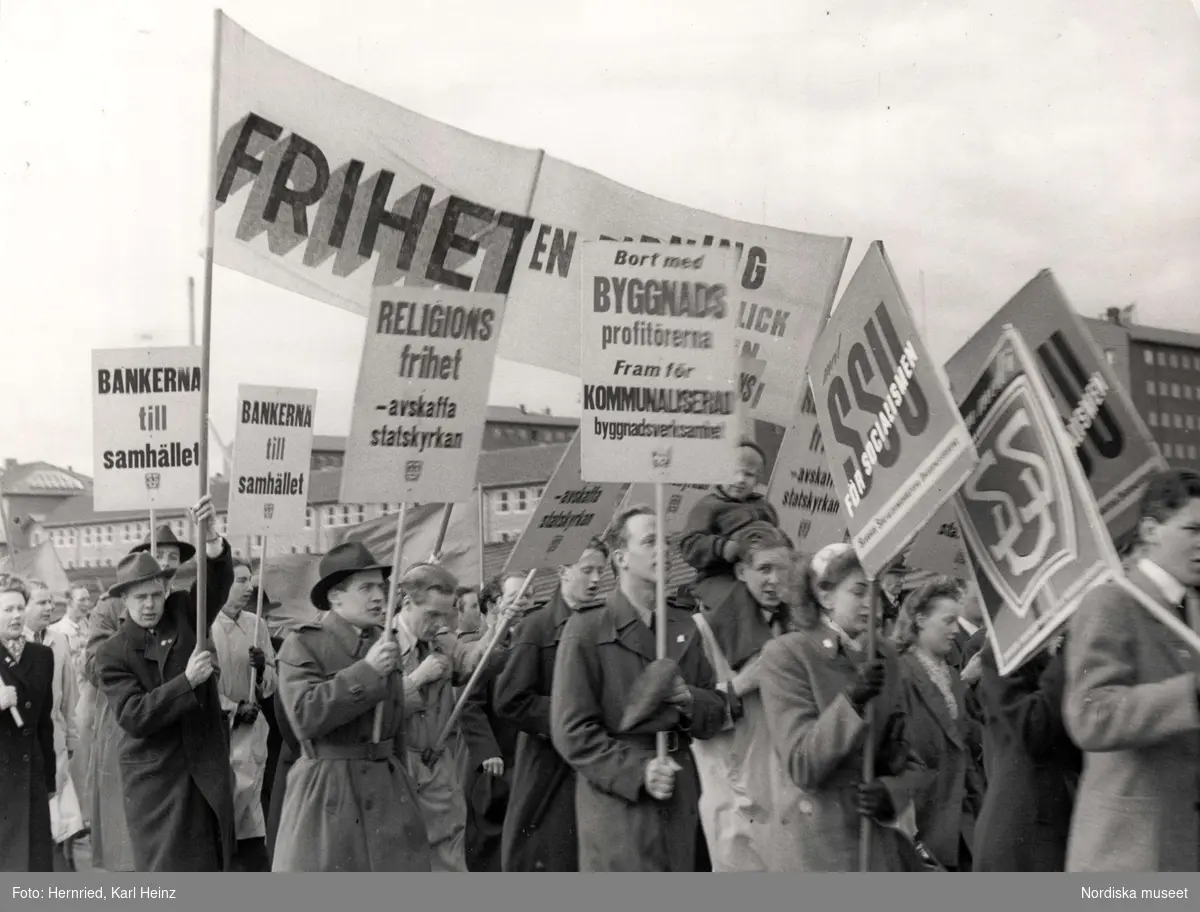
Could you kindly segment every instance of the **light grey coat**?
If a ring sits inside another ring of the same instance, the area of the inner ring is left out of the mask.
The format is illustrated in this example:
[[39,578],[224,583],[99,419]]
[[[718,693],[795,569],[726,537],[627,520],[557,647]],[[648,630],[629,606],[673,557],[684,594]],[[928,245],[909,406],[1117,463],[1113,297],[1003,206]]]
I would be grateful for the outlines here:
[[[1071,827],[1066,866],[1068,872],[1163,872],[1200,870],[1200,696],[1197,692],[1200,656],[1116,583],[1109,583],[1090,592],[1071,621],[1066,648],[1066,681],[1063,710],[1066,731],[1084,752],[1084,767]],[[1173,611],[1158,587],[1135,568],[1128,573],[1129,581]]]

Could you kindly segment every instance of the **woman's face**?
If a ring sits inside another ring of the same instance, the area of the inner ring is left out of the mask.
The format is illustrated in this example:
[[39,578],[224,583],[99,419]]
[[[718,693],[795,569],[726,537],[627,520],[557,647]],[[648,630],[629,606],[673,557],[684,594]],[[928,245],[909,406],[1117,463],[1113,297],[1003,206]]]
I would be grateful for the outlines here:
[[850,636],[856,636],[865,630],[869,622],[870,611],[869,587],[863,571],[855,569],[834,588],[823,592],[821,601],[830,618]]
[[925,618],[916,620],[919,627],[917,642],[919,646],[932,655],[941,658],[946,657],[953,649],[957,632],[960,606],[957,600],[949,597],[943,597],[932,600]]
[[7,640],[12,640],[21,636],[24,628],[26,602],[20,592],[5,592],[0,594],[0,639]]

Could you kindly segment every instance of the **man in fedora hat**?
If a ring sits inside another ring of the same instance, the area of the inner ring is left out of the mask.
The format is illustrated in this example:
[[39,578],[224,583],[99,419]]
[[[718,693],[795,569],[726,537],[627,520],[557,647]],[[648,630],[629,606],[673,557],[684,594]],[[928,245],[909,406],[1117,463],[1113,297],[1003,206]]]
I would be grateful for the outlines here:
[[[272,871],[431,871],[429,844],[425,824],[404,762],[406,714],[405,683],[398,673],[400,651],[392,637],[383,636],[389,567],[379,563],[361,542],[348,542],[331,550],[320,560],[320,578],[311,591],[312,604],[325,613],[315,622],[300,627],[286,639],[278,655],[279,700],[301,752],[288,775],[273,853]],[[383,705],[381,742],[372,741],[375,708]]]
[[[126,614],[117,633],[100,645],[96,657],[101,688],[124,735],[119,744],[121,784],[135,870],[143,872],[229,870],[234,844],[233,798],[228,739],[214,673],[216,669],[209,636],[211,625],[227,598],[233,575],[231,549],[209,524],[207,547],[207,593],[201,630],[196,630],[196,590],[166,593],[170,572],[141,547],[122,559],[108,597],[121,603]],[[191,511],[197,523],[213,518],[212,498],[204,496]]]
[[229,724],[231,748],[230,761],[235,775],[234,804],[237,845],[234,860],[234,870],[267,871],[269,866],[266,844],[266,818],[263,806],[263,790],[268,758],[269,725],[261,710],[261,703],[269,702],[276,689],[276,657],[267,628],[254,611],[257,606],[248,604],[251,588],[251,568],[246,560],[234,558],[234,579],[228,598],[212,628],[212,634],[219,666],[223,672],[218,683],[221,704]]
[[[165,524],[158,528],[156,535],[155,550],[154,556],[164,570],[175,572],[180,566],[193,558],[195,554],[195,549],[193,545],[176,537],[169,525]],[[147,540],[131,549],[131,553],[149,552],[151,547],[151,539]]]

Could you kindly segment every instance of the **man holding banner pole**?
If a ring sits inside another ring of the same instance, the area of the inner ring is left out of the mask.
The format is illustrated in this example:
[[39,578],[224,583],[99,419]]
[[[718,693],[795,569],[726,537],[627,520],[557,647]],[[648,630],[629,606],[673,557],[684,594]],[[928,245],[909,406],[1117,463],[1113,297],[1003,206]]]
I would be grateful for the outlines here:
[[[673,608],[667,610],[665,659],[656,661],[655,616],[658,571],[657,516],[649,507],[633,506],[618,513],[606,538],[618,584],[601,607],[571,616],[563,632],[555,662],[550,712],[551,739],[555,748],[576,773],[576,802],[580,871],[693,871],[699,825],[699,782],[689,745],[693,738],[706,739],[720,732],[729,706],[717,683],[688,612]],[[667,757],[656,757],[657,734],[665,734]]]

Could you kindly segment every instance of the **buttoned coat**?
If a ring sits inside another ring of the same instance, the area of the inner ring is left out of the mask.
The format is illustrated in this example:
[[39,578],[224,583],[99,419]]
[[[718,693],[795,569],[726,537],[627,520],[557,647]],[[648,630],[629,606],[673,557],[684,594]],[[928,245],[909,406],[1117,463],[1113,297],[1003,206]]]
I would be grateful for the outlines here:
[[987,790],[976,826],[973,870],[983,872],[1063,872],[1075,790],[1083,755],[1067,735],[1063,725],[1062,709],[1065,669],[1063,653],[1052,657],[1043,652],[1006,676],[999,675],[991,649],[982,652],[982,676],[977,687],[986,720],[985,740],[988,774]]
[[[195,584],[188,592],[172,591],[165,599],[163,615],[153,634],[125,616],[117,633],[100,646],[97,655],[101,689],[110,702],[122,734],[118,746],[122,792],[136,870],[143,872],[228,870],[234,849],[233,786],[228,735],[219,700],[217,672],[205,682],[193,689],[184,672],[197,643]],[[208,631],[228,596],[233,578],[233,561],[227,541],[219,557],[206,560],[208,577],[203,633],[205,648],[216,653]]]
[[[272,871],[431,871],[431,856],[426,826],[404,761],[406,705],[403,680],[399,672],[383,677],[364,660],[369,648],[380,637],[380,630],[362,632],[333,611],[326,611],[317,622],[300,628],[286,639],[278,656],[279,699],[301,752],[287,776],[272,861]],[[372,738],[376,704],[383,704],[382,744],[391,748],[385,759],[320,759],[312,755],[324,748],[351,752],[367,750]]]
[[92,860],[95,867],[112,872],[131,872],[135,870],[132,844],[126,819],[121,780],[119,745],[122,735],[110,700],[100,689],[100,671],[97,658],[100,647],[119,631],[125,612],[121,601],[111,598],[102,598],[93,610],[89,620],[87,644],[85,648],[84,674],[91,688],[93,704],[89,713],[91,730],[91,748],[88,760],[91,800],[90,804]]
[[[679,730],[683,722],[677,709],[665,706],[626,735],[617,735],[634,683],[656,656],[656,636],[619,589],[614,589],[602,607],[572,616],[565,626],[556,654],[550,712],[552,745],[576,773],[576,805],[580,871],[692,871],[696,860],[699,783],[691,750],[682,749],[670,755],[682,768],[676,775],[673,794],[667,801],[655,801],[644,789],[645,766],[655,755],[654,732]],[[708,739],[720,731],[729,714],[725,696],[715,689],[716,680],[688,611],[669,608],[666,655],[677,663],[694,700],[688,733],[692,738]]]
[[[519,729],[512,788],[502,834],[502,870],[510,872],[573,872],[579,870],[575,801],[575,774],[551,744],[551,699],[554,669],[558,646],[572,612],[557,590],[550,601],[525,617],[516,632],[507,664],[497,679],[494,690],[494,706],[498,715]],[[580,607],[585,611],[599,607],[594,604]]]
[[[1075,808],[1068,848],[1068,872],[1196,872],[1200,867],[1200,696],[1197,692],[1200,656],[1118,584],[1108,583],[1089,592],[1071,620],[1065,649],[1067,669],[1063,715],[1067,732],[1084,753],[1084,766]],[[1137,569],[1130,569],[1127,580],[1173,613],[1160,589]]]
[[952,690],[957,706],[957,718],[952,717],[943,695],[915,654],[908,652],[901,657],[900,666],[906,689],[905,739],[909,747],[927,768],[937,774],[926,778],[924,788],[916,795],[915,806],[917,826],[925,846],[940,864],[957,870],[969,859],[960,857],[960,840],[972,851],[976,814],[983,798],[970,749],[970,723],[966,707],[966,690],[955,669],[949,669]]
[[16,706],[24,724],[19,729],[9,711],[0,712],[0,872],[53,872],[53,847],[49,801],[56,788],[55,741],[53,713],[55,661],[51,648],[27,641],[18,661],[0,644],[0,683],[16,688],[18,701]]
[[[831,630],[822,627],[785,634],[767,643],[761,654],[760,689],[773,744],[784,769],[801,792],[794,817],[798,854],[790,871],[858,872],[861,819],[857,811],[857,787],[862,781],[862,753],[867,731],[866,722],[844,695],[866,656],[847,653]],[[908,707],[897,656],[888,642],[877,644],[887,670],[886,686],[873,702],[876,714],[876,769],[899,815],[912,810],[914,797],[929,782],[930,772],[901,739],[890,744],[887,739]],[[916,857],[904,835],[895,828],[873,824],[872,871],[918,870]]]

